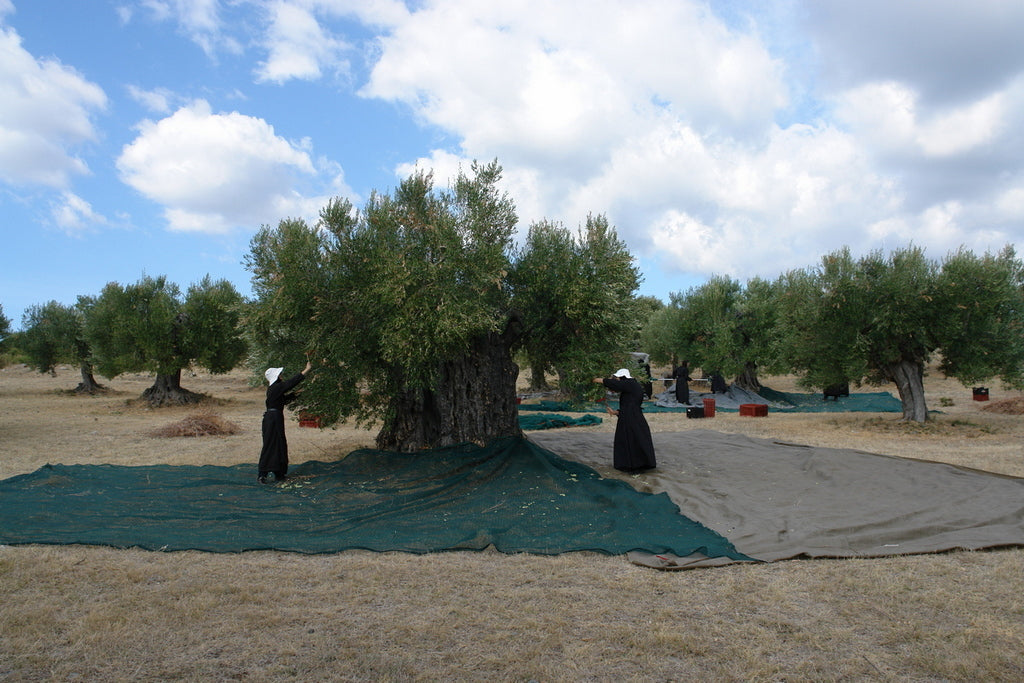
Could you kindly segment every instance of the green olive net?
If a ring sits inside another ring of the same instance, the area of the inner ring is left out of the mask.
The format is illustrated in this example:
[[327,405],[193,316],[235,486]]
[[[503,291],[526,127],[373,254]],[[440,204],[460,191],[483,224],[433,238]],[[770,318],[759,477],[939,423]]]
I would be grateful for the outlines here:
[[177,466],[47,465],[32,473],[0,481],[0,544],[89,544],[164,550],[197,550],[223,552],[269,549],[307,553],[331,553],[355,548],[420,553],[448,550],[478,550],[492,546],[501,552],[549,554],[586,550],[618,555],[634,550],[685,556],[695,552],[749,561],[727,539],[683,515],[666,494],[640,493],[623,481],[603,478],[587,466],[563,459],[523,438],[507,438],[483,447],[464,445],[410,454],[363,449],[335,462],[307,462],[294,467],[285,481],[270,485],[256,482],[255,465],[219,466]]

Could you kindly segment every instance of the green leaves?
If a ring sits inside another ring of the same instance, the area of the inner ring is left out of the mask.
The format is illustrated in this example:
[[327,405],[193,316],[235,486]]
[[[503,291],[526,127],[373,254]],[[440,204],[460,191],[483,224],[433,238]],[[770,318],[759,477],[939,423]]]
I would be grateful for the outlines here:
[[998,254],[978,256],[962,248],[940,263],[927,259],[922,249],[910,246],[887,255],[875,251],[855,261],[846,249],[827,255],[819,268],[793,272],[780,279],[780,315],[788,360],[792,367],[805,373],[806,383],[816,386],[847,380],[890,381],[889,368],[904,362],[922,367],[936,354],[941,357],[941,371],[968,384],[1001,375],[1010,385],[1020,385],[1024,363],[1024,310],[1022,264],[1010,247]]
[[942,356],[941,370],[948,375],[955,376],[968,385],[1000,374],[1007,385],[1017,388],[1024,386],[1024,278],[1021,263],[1011,246],[996,255],[986,253],[980,257],[962,249],[948,257],[936,282],[934,304],[945,311],[941,325],[937,325],[936,336]]
[[267,364],[289,364],[299,350],[309,348],[328,361],[307,384],[303,398],[322,415],[340,417],[350,415],[367,422],[380,413],[390,397],[413,388],[432,388],[442,363],[466,353],[474,339],[503,328],[509,312],[509,293],[503,276],[511,269],[509,257],[516,218],[512,202],[496,188],[501,169],[495,164],[472,166],[472,175],[460,174],[450,191],[435,191],[431,174],[419,172],[404,180],[391,196],[373,193],[360,213],[346,200],[333,200],[322,210],[318,226],[311,228],[297,221],[282,222],[275,231],[266,227],[253,240],[247,264],[253,272],[256,297],[249,315],[259,356]]
[[774,284],[755,278],[744,287],[740,282],[724,276],[714,276],[709,281],[682,294],[672,294],[669,306],[649,319],[644,334],[645,349],[653,353],[660,360],[667,360],[673,356],[690,362],[691,366],[728,375],[737,375],[752,364],[768,367],[777,365],[775,318],[777,314]]
[[28,308],[23,317],[24,332],[21,336],[20,346],[27,356],[30,366],[41,372],[52,372],[58,363],[78,363],[86,359],[88,349],[82,345],[83,327],[83,317],[81,311],[73,307],[63,305],[55,301],[51,301],[43,305],[34,305]]
[[[577,383],[597,368],[603,374],[636,331],[639,318],[632,297],[639,279],[631,257],[604,218],[591,216],[576,238],[560,227],[544,223],[534,227],[523,250],[514,254],[512,242],[517,220],[514,204],[498,187],[501,168],[495,163],[475,164],[446,190],[435,189],[431,173],[417,172],[402,182],[392,194],[373,193],[360,212],[345,200],[335,200],[325,207],[315,228],[290,220],[273,229],[265,228],[254,238],[248,260],[257,296],[248,314],[256,350],[254,358],[261,366],[291,363],[297,348],[313,347],[317,358],[327,359],[304,386],[301,402],[330,421],[350,416],[367,423],[394,409],[390,399],[419,391],[446,392],[444,368],[481,350],[480,344],[496,335],[510,345],[521,320],[529,331],[520,338],[538,363],[556,365]],[[487,386],[467,390],[491,391]]]
[[543,221],[532,225],[510,277],[515,307],[522,314],[525,330],[521,345],[536,376],[538,369],[558,371],[564,391],[581,395],[589,389],[592,377],[606,375],[632,346],[645,309],[632,297],[639,283],[639,274],[627,249],[603,216],[591,215],[575,236],[561,225]]

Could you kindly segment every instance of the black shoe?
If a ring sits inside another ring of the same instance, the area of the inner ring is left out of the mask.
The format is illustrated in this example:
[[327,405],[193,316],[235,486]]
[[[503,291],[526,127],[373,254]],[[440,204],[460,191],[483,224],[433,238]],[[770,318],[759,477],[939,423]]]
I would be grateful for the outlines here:
[[286,474],[280,473],[281,474],[275,473],[275,479],[277,482],[281,482],[287,480],[288,476]]
[[257,479],[258,483],[262,484],[266,484],[267,482],[267,475],[263,474],[260,474]]

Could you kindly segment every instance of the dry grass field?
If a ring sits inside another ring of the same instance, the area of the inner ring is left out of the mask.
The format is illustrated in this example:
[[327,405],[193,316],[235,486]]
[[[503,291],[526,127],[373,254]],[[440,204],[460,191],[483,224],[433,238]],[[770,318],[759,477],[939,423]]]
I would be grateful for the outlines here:
[[[664,573],[633,565],[624,558],[582,552],[552,557],[472,551],[423,555],[359,552],[312,556],[273,552],[235,554],[165,553],[82,546],[0,546],[0,681],[314,680],[319,681],[671,681],[694,680],[777,681],[1024,681],[1024,548],[875,559],[792,561]],[[109,382],[109,393],[94,397],[69,395],[79,378],[69,367],[50,378],[14,365],[0,372],[0,479],[32,471],[46,463],[183,464],[256,463],[263,390],[248,388],[242,374],[184,376],[182,385],[213,397],[202,409],[240,428],[235,435],[166,438],[153,431],[191,418],[197,408],[149,410],[133,402],[152,378],[128,375]],[[655,431],[707,429],[946,462],[1024,477],[1024,418],[1013,411],[987,411],[959,383],[928,377],[928,407],[944,411],[926,426],[902,425],[893,414],[805,414],[747,418],[721,413],[711,420],[687,420],[679,414],[654,413],[648,418]],[[331,430],[301,429],[293,418],[287,427],[293,462],[336,459],[373,442],[373,433],[348,427]],[[793,390],[792,378],[768,378],[768,387]],[[1020,397],[992,387],[992,402]],[[573,429],[612,430],[613,420],[600,426]]]

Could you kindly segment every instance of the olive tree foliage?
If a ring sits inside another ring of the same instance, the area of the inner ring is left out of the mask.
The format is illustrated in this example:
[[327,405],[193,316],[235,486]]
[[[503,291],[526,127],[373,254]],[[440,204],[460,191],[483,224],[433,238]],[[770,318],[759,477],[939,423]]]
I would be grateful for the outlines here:
[[[402,452],[466,442],[484,443],[503,436],[520,435],[514,392],[518,369],[512,356],[526,340],[526,334],[543,334],[558,319],[582,317],[583,304],[575,299],[534,310],[519,303],[539,306],[540,290],[533,283],[526,265],[517,261],[513,242],[517,221],[514,202],[497,188],[501,170],[497,163],[474,164],[469,174],[460,173],[449,190],[435,190],[432,173],[418,172],[405,179],[390,195],[374,193],[359,211],[346,199],[332,200],[321,212],[317,226],[299,220],[282,221],[276,228],[263,227],[252,240],[247,266],[252,271],[255,299],[248,314],[256,367],[283,365],[297,368],[308,351],[316,365],[311,377],[303,384],[297,407],[318,414],[326,425],[353,418],[359,425],[381,424],[377,447]],[[601,222],[595,219],[589,249],[603,253],[615,237]],[[564,259],[574,253],[573,241],[553,228],[545,233],[561,242],[552,250]],[[607,280],[597,264],[584,272]],[[529,246],[518,254],[520,262],[533,252]],[[604,320],[605,310],[590,308],[590,313]],[[606,337],[596,340],[607,348]]]
[[846,248],[825,256],[818,268],[790,271],[777,282],[779,347],[785,362],[802,375],[802,384],[819,387],[838,382],[895,383],[901,399],[904,420],[922,422],[928,419],[923,383],[926,365],[934,358],[940,358],[939,371],[966,384],[1000,376],[1008,387],[1024,387],[1024,280],[1022,265],[1010,246],[996,255],[977,256],[963,248],[940,263],[927,259],[922,249],[912,246],[892,252],[888,257],[877,251],[855,260]]
[[630,254],[604,216],[590,215],[575,235],[561,225],[546,221],[532,225],[517,258],[510,277],[516,308],[522,313],[524,329],[522,348],[531,369],[532,388],[545,388],[545,372],[557,373],[560,389],[570,396],[581,397],[593,391],[593,376],[606,375],[625,362],[626,352],[636,346],[636,332],[652,304],[633,297],[641,279]]
[[651,315],[642,334],[643,345],[657,362],[687,360],[691,367],[699,367],[705,372],[733,376],[739,386],[754,391],[760,388],[757,373],[759,366],[777,368],[775,349],[775,292],[772,282],[754,278],[745,285],[726,276],[714,276],[707,282],[684,293],[671,293],[669,305]]
[[214,281],[208,276],[198,283],[191,285],[183,297],[178,287],[162,276],[155,278],[146,276],[133,284],[123,286],[115,282],[109,283],[85,311],[85,335],[92,350],[96,369],[103,377],[112,378],[126,372],[151,372],[156,374],[155,383],[142,394],[151,405],[195,403],[203,397],[181,388],[181,370],[193,364],[216,374],[226,373],[238,365],[245,355],[245,343],[241,336],[240,319],[243,300],[232,284],[225,280]]
[[85,337],[84,312],[92,303],[91,298],[79,298],[79,306],[67,306],[55,301],[29,307],[23,315],[21,345],[29,366],[41,372],[56,375],[56,365],[63,363],[72,363],[79,366],[81,381],[75,389],[76,393],[94,393],[103,388],[94,378],[90,347]]
[[255,297],[248,320],[262,365],[298,366],[307,350],[319,362],[299,399],[300,407],[316,412],[327,425],[351,417],[359,424],[384,423],[376,443],[382,448],[405,450],[463,442],[473,433],[482,438],[519,434],[514,412],[516,370],[508,351],[519,333],[505,281],[516,217],[511,201],[495,188],[500,172],[496,165],[474,166],[474,177],[460,174],[450,191],[434,192],[432,174],[419,172],[404,180],[392,195],[372,194],[361,212],[347,200],[333,200],[322,210],[317,227],[298,220],[283,221],[275,230],[264,226],[253,239],[246,266],[252,271]]
[[649,353],[651,361],[655,363],[677,365],[680,359],[679,352],[682,346],[678,333],[680,329],[677,323],[679,315],[679,294],[670,292],[668,304],[650,311],[639,333],[639,346],[645,352]]
[[947,376],[958,378],[966,387],[999,376],[1006,388],[1017,389],[1024,387],[1024,265],[1011,246],[1007,246],[997,254],[977,255],[962,249],[945,258],[937,283],[936,305],[946,312],[941,318],[939,370]]

